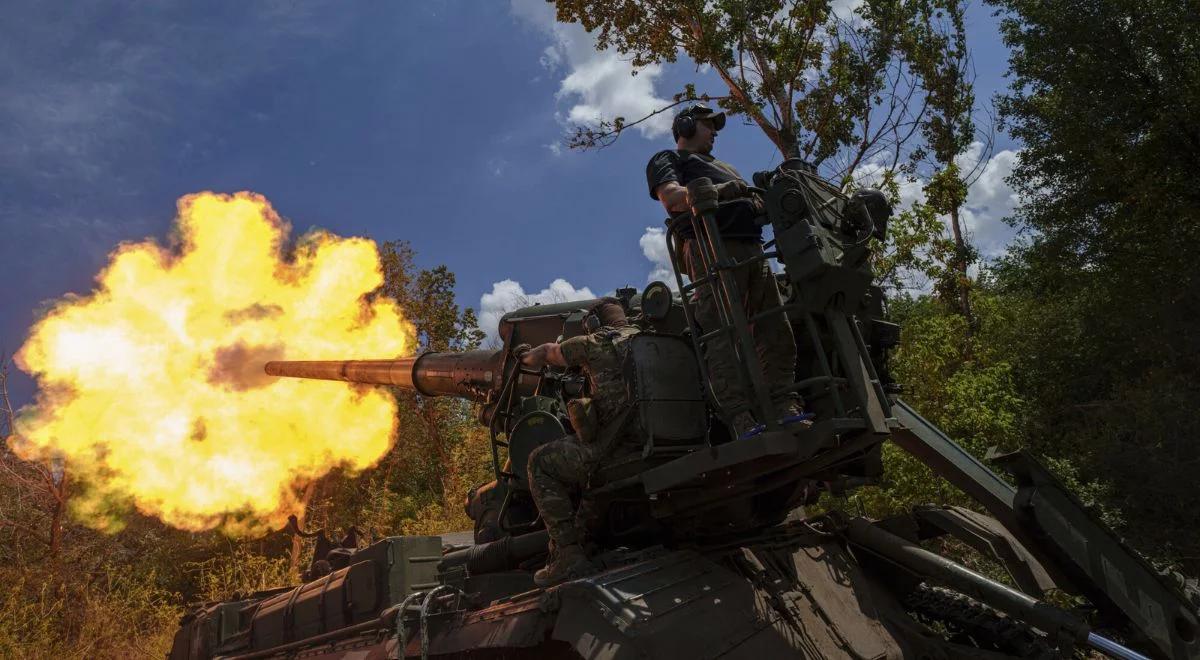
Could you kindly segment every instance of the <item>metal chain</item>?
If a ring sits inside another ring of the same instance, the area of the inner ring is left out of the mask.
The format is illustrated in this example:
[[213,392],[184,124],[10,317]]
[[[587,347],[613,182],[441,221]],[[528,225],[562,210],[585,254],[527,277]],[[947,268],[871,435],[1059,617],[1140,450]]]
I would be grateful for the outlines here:
[[432,590],[425,596],[420,609],[421,654],[421,660],[428,660],[428,647],[429,643],[428,626],[428,619],[429,609],[435,598],[440,594],[452,592],[458,595],[458,599],[459,606],[464,595],[462,591],[451,585],[442,585]]
[[411,594],[404,599],[400,605],[396,615],[396,632],[395,637],[396,643],[395,654],[388,659],[390,660],[403,660],[406,656],[407,637],[404,619],[405,613],[412,603],[424,596],[425,592],[418,591]]

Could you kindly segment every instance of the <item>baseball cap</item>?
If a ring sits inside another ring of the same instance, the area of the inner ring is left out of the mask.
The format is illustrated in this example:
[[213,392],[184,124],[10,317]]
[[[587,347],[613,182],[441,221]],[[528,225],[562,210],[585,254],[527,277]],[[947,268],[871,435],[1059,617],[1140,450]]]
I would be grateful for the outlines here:
[[676,118],[690,116],[697,120],[704,119],[709,119],[713,121],[713,127],[718,131],[723,130],[726,120],[725,112],[717,112],[706,105],[702,104],[696,104],[684,110],[677,115]]

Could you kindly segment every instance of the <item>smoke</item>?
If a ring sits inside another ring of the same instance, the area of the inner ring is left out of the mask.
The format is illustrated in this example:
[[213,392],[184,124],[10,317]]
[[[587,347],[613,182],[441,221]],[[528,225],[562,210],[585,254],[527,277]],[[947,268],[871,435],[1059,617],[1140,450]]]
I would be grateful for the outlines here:
[[224,385],[235,391],[241,391],[265,386],[275,381],[274,377],[267,375],[264,371],[264,366],[268,361],[284,359],[285,351],[283,345],[259,346],[249,346],[242,343],[231,346],[218,348],[215,352],[213,368],[208,375],[208,382],[218,386]]

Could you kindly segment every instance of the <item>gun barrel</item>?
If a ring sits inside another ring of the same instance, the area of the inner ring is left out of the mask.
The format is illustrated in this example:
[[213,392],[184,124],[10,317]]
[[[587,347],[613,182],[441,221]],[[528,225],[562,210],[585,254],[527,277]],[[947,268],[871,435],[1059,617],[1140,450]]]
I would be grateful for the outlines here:
[[458,353],[426,353],[420,356],[382,360],[306,361],[271,361],[264,366],[267,375],[393,386],[415,391],[426,396],[455,396],[475,400],[485,400],[487,391],[496,387],[504,351],[476,350]]

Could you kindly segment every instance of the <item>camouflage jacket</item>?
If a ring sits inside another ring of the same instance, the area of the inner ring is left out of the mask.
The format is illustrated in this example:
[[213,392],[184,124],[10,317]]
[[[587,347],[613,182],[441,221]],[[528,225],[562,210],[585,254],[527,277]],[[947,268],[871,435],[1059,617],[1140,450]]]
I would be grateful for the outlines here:
[[[609,424],[623,415],[634,403],[630,397],[630,389],[626,379],[626,361],[629,357],[629,340],[640,331],[637,327],[631,325],[616,329],[605,327],[587,335],[576,336],[561,343],[562,354],[568,366],[581,368],[588,377],[591,395],[591,400],[579,400],[569,407],[573,424],[579,436],[585,443],[592,442],[601,435]],[[606,450],[612,448],[610,441],[607,446],[599,449]]]

